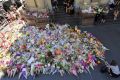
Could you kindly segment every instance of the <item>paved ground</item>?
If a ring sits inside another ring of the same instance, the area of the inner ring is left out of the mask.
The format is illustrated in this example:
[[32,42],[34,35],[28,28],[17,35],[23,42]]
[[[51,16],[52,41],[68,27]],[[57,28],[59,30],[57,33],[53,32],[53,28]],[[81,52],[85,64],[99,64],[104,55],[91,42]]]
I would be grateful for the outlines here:
[[[107,51],[106,54],[106,58],[110,63],[111,59],[115,59],[118,63],[120,66],[120,61],[119,63],[120,57],[120,24],[114,24],[112,25],[106,25],[94,26],[84,27],[80,26],[81,30],[84,31],[82,30],[87,30],[89,32],[93,33],[106,47],[110,49],[110,51]],[[50,75],[41,75],[35,78],[37,79],[34,80],[120,80],[120,78],[114,79],[115,78],[110,78],[108,75],[100,73],[100,66],[102,65],[98,66],[94,69],[96,70],[91,70],[91,75],[90,75],[87,73],[80,74],[78,75],[80,76],[76,77],[72,75],[66,74],[62,77],[61,78],[60,74]],[[4,79],[1,80],[18,80],[17,76],[14,78],[9,78],[5,77]],[[30,76],[28,79],[29,80],[33,80]],[[24,80],[26,79],[21,79]]]

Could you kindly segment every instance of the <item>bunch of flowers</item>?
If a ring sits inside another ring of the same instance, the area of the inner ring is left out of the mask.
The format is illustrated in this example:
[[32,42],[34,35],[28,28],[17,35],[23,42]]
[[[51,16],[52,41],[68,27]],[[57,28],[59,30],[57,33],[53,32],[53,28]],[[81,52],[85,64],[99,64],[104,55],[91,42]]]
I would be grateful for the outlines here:
[[36,18],[49,18],[49,16],[48,12],[44,12],[32,11],[27,11],[26,14],[28,16]]
[[25,64],[29,67],[33,64],[35,64],[35,66],[38,66],[43,74],[53,74],[57,72],[60,72],[62,76],[63,74],[63,73],[67,71],[69,73],[71,73],[77,76],[77,73],[82,73],[86,71],[89,71],[90,68],[94,69],[94,65],[95,66],[100,63],[100,59],[103,58],[104,58],[104,53],[106,49],[100,41],[90,33],[86,32],[87,31],[81,32],[76,26],[73,30],[71,27],[70,29],[68,25],[60,25],[48,24],[45,29],[42,29],[40,30],[33,26],[25,26],[22,30],[21,28],[22,36],[22,37],[18,39],[14,42],[10,48],[9,52],[11,56],[11,62],[9,65],[9,66],[15,64],[13,65]]

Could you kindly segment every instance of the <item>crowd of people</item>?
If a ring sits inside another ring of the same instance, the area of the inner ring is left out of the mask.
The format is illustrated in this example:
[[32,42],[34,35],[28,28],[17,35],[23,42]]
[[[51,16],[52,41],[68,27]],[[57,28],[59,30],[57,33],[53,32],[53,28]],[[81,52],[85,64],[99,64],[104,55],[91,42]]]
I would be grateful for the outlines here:
[[108,5],[102,7],[102,6],[98,8],[96,12],[97,12],[95,18],[95,24],[96,22],[101,23],[105,23],[106,19],[106,16],[108,16],[108,14],[112,14],[114,22],[115,21],[116,21],[119,16],[119,12],[120,8],[119,9],[120,3],[120,1],[110,0],[108,4]]
[[51,0],[52,6],[54,11],[58,10],[60,8],[58,7],[62,5],[64,8],[66,13],[69,14],[73,14],[74,12],[74,0],[63,0],[62,3],[58,3],[60,2],[57,0]]
[[[108,3],[104,5],[100,5],[97,7],[95,7],[91,5],[88,10],[88,13],[92,13],[93,12],[94,14],[95,12],[95,19],[94,20],[95,24],[98,23],[105,23],[106,22],[106,18],[110,13],[113,17],[113,20],[116,21],[119,16],[119,12],[120,8],[119,10],[120,2],[119,0],[118,1],[116,0],[109,0],[109,2]],[[76,12],[75,4],[74,0],[64,0],[63,3],[62,7],[63,6],[64,6],[65,12],[68,14],[74,14],[74,12]],[[53,0],[52,2],[53,6],[53,9],[58,9],[59,8],[58,5],[59,4],[57,0]],[[84,11],[86,10],[82,10],[81,7],[80,7],[77,12],[82,13],[80,12]],[[92,12],[90,11],[92,10]]]
[[64,1],[63,5],[64,3],[65,12],[68,14],[73,14],[74,12],[74,0],[64,0]]
[[11,23],[13,21],[18,19],[19,16],[20,18],[20,13],[16,10],[21,6],[23,5],[21,3],[17,1],[17,2],[13,4],[8,1],[6,2],[5,3],[4,1],[3,6],[0,7],[0,13],[1,11],[0,16],[1,20],[0,18],[0,22],[1,26],[4,20],[5,20],[9,23]]
[[[120,1],[118,1],[110,0],[108,4],[109,5],[103,6],[102,5],[100,6],[95,8],[91,6],[90,7],[89,9],[94,11],[95,13],[95,19],[94,20],[95,24],[98,23],[105,23],[106,19],[106,17],[109,13],[113,15],[113,20],[116,21],[119,16],[119,9]],[[21,2],[20,4],[17,0],[17,2],[8,8],[5,4],[3,4],[3,8],[6,12],[5,15],[5,19],[6,17],[9,22],[10,22],[18,18],[19,14],[17,12],[16,14],[17,7],[18,9],[21,5]],[[64,8],[66,13],[69,14],[74,14],[75,10],[74,11],[75,7],[74,4],[74,0],[64,0],[63,3]],[[58,4],[59,5],[60,4],[58,0],[51,0],[52,6],[54,11],[59,10]],[[3,16],[0,16],[1,19],[0,23],[2,23],[2,19],[4,19]],[[81,12],[80,10],[79,12]]]

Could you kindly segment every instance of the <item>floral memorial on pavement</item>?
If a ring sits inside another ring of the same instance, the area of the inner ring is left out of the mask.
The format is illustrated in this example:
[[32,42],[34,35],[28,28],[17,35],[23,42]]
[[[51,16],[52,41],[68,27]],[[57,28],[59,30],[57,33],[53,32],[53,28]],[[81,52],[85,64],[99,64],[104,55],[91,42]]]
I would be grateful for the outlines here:
[[[31,66],[34,65],[34,69],[32,70],[35,70],[35,68],[39,68],[40,72],[43,74],[53,74],[59,71],[62,76],[65,72],[71,73],[77,76],[78,73],[82,73],[91,70],[89,69],[94,69],[94,66],[98,65],[100,63],[100,59],[103,58],[104,58],[104,54],[106,50],[107,50],[99,40],[94,36],[90,33],[86,31],[82,31],[77,28],[78,27],[72,28],[70,28],[69,25],[46,24],[45,29],[39,29],[34,26],[26,26],[20,27],[19,25],[23,23],[17,23],[15,24],[20,24],[17,26],[12,31],[11,33],[10,29],[4,37],[2,37],[3,35],[4,34],[0,33],[0,44],[1,42],[0,49],[0,70],[4,70],[9,68],[10,67],[12,69],[17,68],[17,69],[21,68],[22,65],[26,66],[26,68],[31,69]],[[9,28],[11,29],[14,27],[12,26]],[[3,39],[7,41],[5,43],[3,40]],[[31,71],[30,69],[29,73]],[[19,68],[18,66],[19,64]]]

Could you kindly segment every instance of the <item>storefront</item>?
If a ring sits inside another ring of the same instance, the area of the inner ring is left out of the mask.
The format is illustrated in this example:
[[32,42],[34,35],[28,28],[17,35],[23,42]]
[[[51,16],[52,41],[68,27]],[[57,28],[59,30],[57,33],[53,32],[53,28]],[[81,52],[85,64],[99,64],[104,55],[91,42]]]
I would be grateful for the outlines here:
[[52,9],[51,0],[25,0],[26,7],[31,9],[32,10],[36,10],[41,11],[39,10],[46,9],[51,10]]
[[47,24],[48,22],[49,24],[49,13],[51,12],[52,8],[51,1],[49,0],[25,0],[25,9],[23,14],[22,14],[25,19],[26,19],[28,24],[40,27],[41,26],[43,26]]
[[[82,25],[93,25],[94,23],[94,19],[97,11],[93,10],[96,8],[99,8],[101,5],[102,7],[108,5],[109,1],[110,0],[75,0],[72,2],[74,2],[73,6],[74,4],[74,10],[76,13],[80,13],[78,17],[81,17],[82,15]],[[27,8],[32,11],[41,11],[39,12],[44,11],[52,11],[52,7],[51,0],[26,0],[25,3],[26,4],[26,8]],[[58,0],[58,6],[65,6],[63,5],[64,1],[65,0]]]
[[94,23],[95,18],[97,11],[94,9],[99,9],[99,8],[101,5],[104,9],[108,4],[109,0],[75,0],[75,8],[76,12],[79,12],[81,17],[82,14],[82,18],[81,22],[82,20],[82,25],[93,25]]
[[[34,9],[40,10],[45,9],[52,10],[52,7],[51,0],[25,0],[25,2],[26,6],[32,10],[36,10]],[[110,0],[74,0],[74,6],[77,11],[79,7],[81,9],[83,9],[81,10],[87,9],[91,6],[95,7],[101,5],[107,4],[109,1]],[[58,4],[61,5],[63,4],[64,0],[58,0]]]

